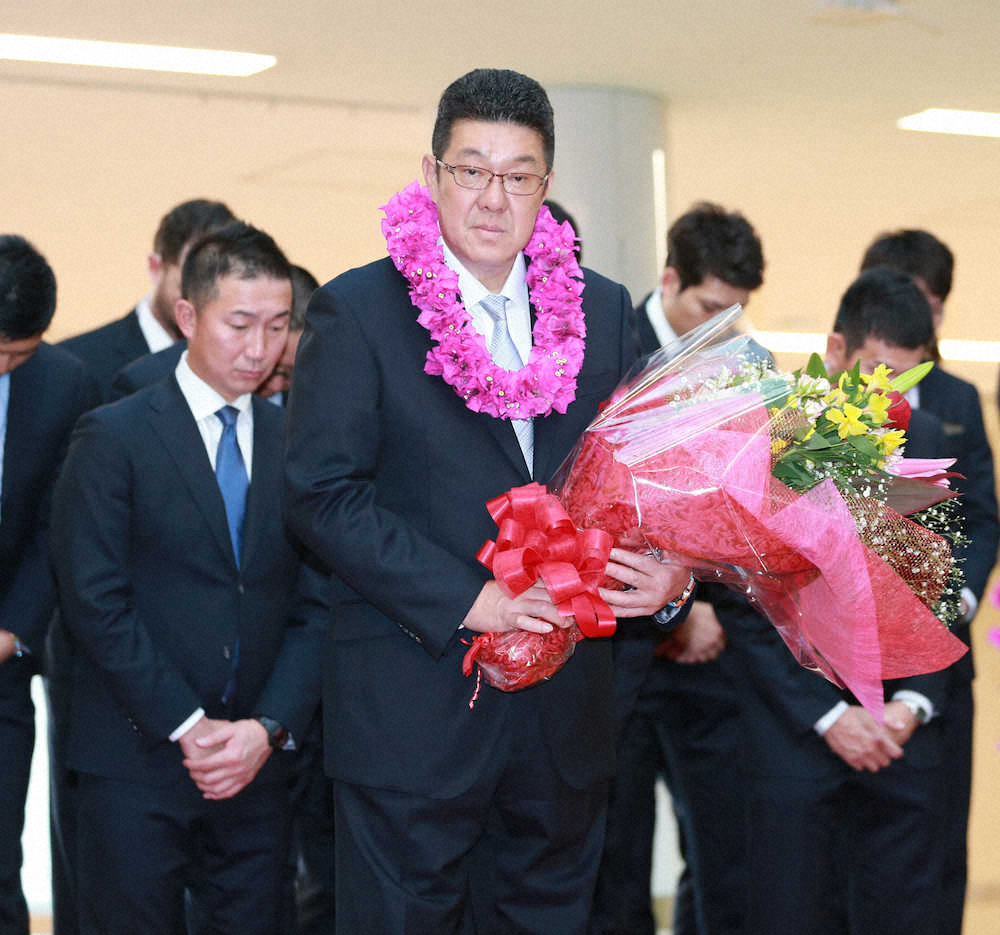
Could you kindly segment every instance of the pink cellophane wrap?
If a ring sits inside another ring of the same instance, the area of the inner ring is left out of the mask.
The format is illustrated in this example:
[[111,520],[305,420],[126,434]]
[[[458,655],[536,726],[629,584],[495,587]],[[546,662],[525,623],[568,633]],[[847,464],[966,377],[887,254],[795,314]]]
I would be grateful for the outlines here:
[[[769,392],[767,383],[709,393],[704,385],[723,371],[738,372],[748,358],[749,339],[742,336],[708,346],[712,329],[701,329],[691,339],[660,351],[620,387],[583,436],[551,484],[573,522],[581,528],[597,527],[610,533],[618,546],[654,548],[693,567],[699,579],[720,581],[745,594],[769,618],[800,663],[848,690],[879,719],[883,710],[883,680],[936,671],[954,662],[967,648],[931,613],[947,582],[950,554],[947,542],[884,504],[858,495],[846,500],[830,479],[801,495],[773,478],[771,448],[775,427],[767,394],[781,395],[778,380]],[[898,500],[936,502],[951,494],[911,475],[899,480]],[[944,467],[919,467],[937,480]]]
[[495,580],[509,598],[523,593],[540,578],[561,616],[576,618],[569,627],[555,627],[547,635],[519,630],[477,635],[463,661],[463,673],[470,675],[476,663],[488,684],[505,691],[516,691],[552,677],[573,654],[576,643],[585,637],[609,636],[615,632],[616,620],[609,606],[598,596],[597,589],[603,578],[611,547],[611,536],[599,529],[578,530],[556,498],[550,495],[543,485],[531,484],[513,489],[486,504],[499,528],[496,541],[490,540],[480,549],[477,559],[493,572]]

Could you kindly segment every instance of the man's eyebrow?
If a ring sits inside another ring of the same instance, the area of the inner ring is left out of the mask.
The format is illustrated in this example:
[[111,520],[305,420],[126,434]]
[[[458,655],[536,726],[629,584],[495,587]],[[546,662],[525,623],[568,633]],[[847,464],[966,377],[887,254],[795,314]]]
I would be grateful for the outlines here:
[[[487,159],[487,155],[473,147],[466,147],[458,151],[458,157],[476,158]],[[538,161],[536,157],[530,154],[522,154],[512,158],[510,161],[516,163],[529,163],[537,165]]]

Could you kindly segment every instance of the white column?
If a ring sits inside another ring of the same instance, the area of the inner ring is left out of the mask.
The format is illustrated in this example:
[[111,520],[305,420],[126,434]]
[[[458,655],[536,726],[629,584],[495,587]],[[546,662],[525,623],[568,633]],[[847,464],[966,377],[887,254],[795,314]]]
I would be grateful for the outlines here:
[[583,264],[627,286],[635,303],[657,284],[665,250],[666,219],[664,154],[666,125],[664,100],[656,96],[627,88],[554,86],[547,88],[556,116],[555,176],[551,196],[576,218],[583,245]]

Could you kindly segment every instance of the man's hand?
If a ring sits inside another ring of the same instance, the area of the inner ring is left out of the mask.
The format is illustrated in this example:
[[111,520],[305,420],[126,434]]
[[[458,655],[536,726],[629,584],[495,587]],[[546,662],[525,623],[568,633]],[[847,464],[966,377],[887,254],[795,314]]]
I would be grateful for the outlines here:
[[611,551],[605,574],[633,588],[625,591],[600,588],[599,593],[618,618],[630,618],[654,614],[682,593],[690,581],[690,569],[670,561],[661,562],[648,553],[638,553],[614,547]]
[[901,701],[890,701],[885,705],[884,718],[885,727],[893,740],[901,747],[908,741],[920,723],[911,709]]
[[489,581],[484,586],[462,623],[465,628],[477,632],[502,632],[519,629],[542,634],[551,632],[554,626],[567,627],[575,622],[573,616],[561,617],[542,582],[538,580],[531,588],[514,598],[508,598],[495,581]]
[[192,760],[205,758],[211,755],[216,750],[199,745],[197,741],[201,738],[212,735],[220,727],[228,723],[222,720],[213,719],[203,716],[177,741],[186,760]]
[[704,663],[716,658],[726,646],[726,639],[724,631],[718,620],[712,605],[704,601],[693,601],[687,618],[670,632],[657,648],[657,655],[665,657],[679,663],[688,664]]
[[14,635],[10,632],[0,628],[0,665],[13,657],[15,652],[15,648]]
[[855,770],[876,772],[903,755],[903,751],[886,728],[878,724],[866,709],[858,705],[851,705],[825,733],[824,737],[831,750]]
[[[203,751],[209,751],[207,756],[187,756],[183,764],[206,799],[219,800],[233,797],[253,780],[272,752],[267,732],[261,723],[254,719],[245,719],[234,722],[214,721],[212,730],[195,739],[194,744]],[[188,733],[181,740],[188,738]]]

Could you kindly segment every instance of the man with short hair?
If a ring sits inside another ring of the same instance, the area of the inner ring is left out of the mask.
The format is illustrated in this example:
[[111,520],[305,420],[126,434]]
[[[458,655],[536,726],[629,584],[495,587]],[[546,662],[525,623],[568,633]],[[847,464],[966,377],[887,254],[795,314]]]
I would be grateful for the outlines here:
[[252,396],[284,348],[292,295],[288,262],[269,235],[236,221],[198,242],[185,260],[176,319],[189,344],[173,375],[125,399],[92,411],[78,424],[54,500],[54,558],[65,622],[80,649],[75,661],[69,764],[79,775],[79,909],[82,932],[175,934],[183,928],[185,886],[196,902],[192,916],[210,932],[270,935],[280,930],[288,841],[286,753],[305,730],[319,694],[318,653],[326,616],[322,581],[305,563],[283,527],[281,475],[284,411]]
[[[587,269],[581,301],[571,282],[530,295],[525,256],[552,173],[555,128],[549,99],[537,81],[512,71],[480,68],[456,80],[443,93],[423,173],[430,195],[409,188],[394,199],[413,199],[413,214],[402,208],[398,222],[423,224],[404,253],[343,274],[315,292],[300,345],[291,393],[287,472],[289,524],[333,571],[331,632],[324,668],[326,762],[335,784],[337,931],[343,935],[482,932],[583,934],[602,842],[607,783],[613,769],[612,660],[608,641],[587,638],[552,679],[510,694],[483,683],[471,705],[476,683],[462,676],[462,658],[477,633],[525,630],[541,634],[566,625],[541,581],[518,597],[507,597],[474,557],[484,540],[497,534],[485,502],[533,479],[546,483],[636,356],[627,291]],[[601,592],[619,616],[648,614],[679,598],[691,579],[687,569],[613,549],[609,573],[635,590]],[[447,289],[456,294],[452,357],[430,311]],[[579,349],[578,315],[587,329],[581,363],[541,349],[555,338]],[[562,246],[533,243],[564,274]],[[393,258],[417,280],[413,297]],[[472,370],[484,374],[482,385],[461,388]]]
[[122,367],[142,356],[168,347],[182,336],[173,316],[176,302],[181,296],[181,269],[186,252],[194,240],[233,221],[236,217],[223,202],[195,199],[176,205],[160,221],[147,262],[152,289],[131,312],[122,318],[63,341],[61,345],[81,359],[98,384],[103,401],[111,399],[111,383],[114,376]]
[[[655,811],[655,780],[662,774],[670,791],[684,864],[677,887],[672,924],[675,935],[736,935],[741,932],[744,907],[745,800],[739,703],[725,649],[725,635],[711,604],[696,591],[688,618],[666,635],[651,625],[623,629],[615,636],[616,704],[620,733],[616,774],[610,802],[607,834],[589,935],[653,935],[655,929],[650,890]],[[647,354],[672,343],[734,304],[746,305],[763,280],[764,259],[760,237],[743,215],[702,201],[677,218],[668,231],[666,264],[658,286],[636,309],[641,350]]]
[[880,235],[866,251],[861,269],[889,268],[910,276],[931,306],[934,333],[921,354],[913,348],[903,355],[904,361],[932,359],[936,365],[908,395],[912,405],[937,416],[943,424],[945,436],[944,455],[956,458],[954,487],[963,494],[964,532],[970,541],[961,552],[966,583],[963,593],[964,619],[954,630],[971,651],[952,667],[948,704],[941,719],[949,747],[946,757],[949,765],[940,794],[947,816],[943,894],[938,905],[941,935],[961,935],[967,875],[967,832],[971,791],[974,706],[972,688],[974,669],[971,648],[971,624],[996,561],[1000,532],[992,452],[985,429],[978,389],[973,385],[942,368],[936,335],[943,321],[944,305],[952,286],[954,259],[951,249],[927,230],[909,229]]
[[[847,692],[799,664],[770,623],[729,591],[710,585],[739,673],[735,681],[741,700],[746,757],[748,851],[746,931],[771,935],[937,935],[936,913],[942,870],[939,770],[947,767],[941,714],[947,704],[949,672],[943,671],[886,683],[884,723],[880,723]],[[920,361],[922,348],[932,334],[930,307],[910,277],[884,269],[865,272],[844,292],[827,346],[827,369],[832,374],[860,363],[863,373],[883,362],[901,371]],[[940,457],[944,437],[939,419],[914,410],[907,432],[906,456],[926,458]]]
[[44,257],[25,239],[14,235],[0,235],[0,748],[3,752],[0,770],[0,934],[28,935],[28,913],[20,881],[24,811],[35,732],[34,711],[30,693],[30,677],[39,671],[47,629],[57,598],[49,564],[48,549],[50,498],[72,426],[94,397],[94,389],[76,357],[41,341],[56,308],[56,280]]

